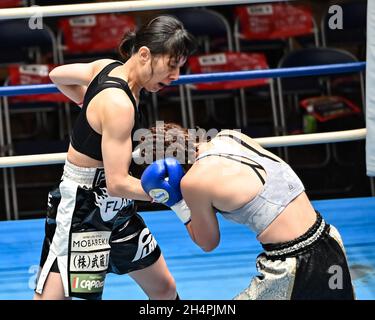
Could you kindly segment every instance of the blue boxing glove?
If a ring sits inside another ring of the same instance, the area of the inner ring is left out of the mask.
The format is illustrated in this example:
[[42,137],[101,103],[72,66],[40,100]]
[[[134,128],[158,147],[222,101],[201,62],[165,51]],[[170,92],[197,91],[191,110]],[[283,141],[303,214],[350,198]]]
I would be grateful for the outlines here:
[[148,166],[143,173],[141,179],[141,184],[146,193],[150,195],[155,202],[164,204],[170,207],[176,214],[181,221],[186,224],[190,221],[191,213],[184,200],[181,193],[180,184],[181,180],[184,175],[183,169],[180,163],[174,158],[167,158],[163,159],[159,159]]

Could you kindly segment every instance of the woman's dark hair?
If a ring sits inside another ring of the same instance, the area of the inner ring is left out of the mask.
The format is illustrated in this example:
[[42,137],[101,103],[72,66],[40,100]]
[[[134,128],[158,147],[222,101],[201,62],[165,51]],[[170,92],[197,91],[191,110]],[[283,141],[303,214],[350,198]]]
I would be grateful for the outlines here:
[[166,157],[175,157],[181,164],[186,172],[191,167],[195,160],[196,152],[196,142],[200,142],[203,138],[204,134],[199,130],[188,130],[175,123],[163,123],[162,126],[158,125],[149,129],[149,133],[142,139],[141,156],[146,159],[146,152],[152,152],[148,155],[150,158],[150,162]]
[[186,58],[194,52],[196,48],[196,42],[193,36],[185,30],[183,24],[177,19],[171,16],[163,15],[153,19],[148,23],[144,25],[136,32],[127,33],[122,40],[118,50],[125,61],[127,60],[143,46],[148,47],[152,55],[161,55],[168,54],[172,60],[179,62],[181,58]]

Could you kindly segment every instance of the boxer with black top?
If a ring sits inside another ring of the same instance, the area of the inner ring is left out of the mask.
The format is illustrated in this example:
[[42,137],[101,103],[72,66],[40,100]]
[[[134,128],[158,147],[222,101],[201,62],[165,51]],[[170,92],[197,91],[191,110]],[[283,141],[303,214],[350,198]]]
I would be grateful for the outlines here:
[[194,40],[177,19],[169,16],[159,16],[143,26],[137,33],[132,32],[126,35],[120,45],[120,50],[125,62],[103,59],[88,63],[79,63],[60,66],[51,71],[50,77],[62,93],[78,104],[82,104],[82,109],[74,126],[63,174],[59,187],[49,193],[45,235],[34,299],[64,299],[74,297],[85,299],[101,299],[107,273],[128,274],[136,281],[150,299],[177,299],[176,285],[155,239],[136,210],[134,200],[151,201],[150,197],[143,191],[140,180],[131,175],[133,136],[135,130],[144,127],[139,104],[141,89],[154,93],[178,79],[180,69],[194,48]]

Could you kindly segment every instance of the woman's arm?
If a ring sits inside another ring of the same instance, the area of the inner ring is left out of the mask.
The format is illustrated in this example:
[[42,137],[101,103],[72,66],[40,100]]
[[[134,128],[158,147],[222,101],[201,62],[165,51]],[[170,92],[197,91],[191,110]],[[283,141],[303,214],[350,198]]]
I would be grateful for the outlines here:
[[49,74],[51,80],[63,94],[76,103],[81,104],[87,89],[87,87],[91,81],[99,71],[99,70],[112,61],[108,59],[103,59],[88,63],[78,63],[62,65],[54,68]]
[[102,110],[100,117],[102,118],[102,151],[105,170],[108,193],[113,196],[136,200],[151,201],[151,199],[144,191],[139,180],[129,175],[129,168],[132,158],[132,139],[131,134],[134,123],[134,109],[130,100],[126,94],[121,89],[110,89],[106,95],[101,98],[102,105],[97,105],[98,109]]
[[200,182],[194,183],[193,179],[188,179],[190,180],[183,179],[181,183],[181,190],[183,197],[191,211],[191,221],[186,226],[190,236],[195,243],[207,252],[211,251],[217,247],[220,241],[220,234],[218,222],[215,211],[212,206],[211,198],[209,188]]

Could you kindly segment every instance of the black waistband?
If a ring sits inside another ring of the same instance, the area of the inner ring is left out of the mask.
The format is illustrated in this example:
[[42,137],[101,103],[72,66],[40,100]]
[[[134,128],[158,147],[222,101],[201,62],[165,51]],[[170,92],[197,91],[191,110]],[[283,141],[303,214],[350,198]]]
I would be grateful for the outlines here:
[[263,250],[264,248],[266,256],[290,256],[305,250],[313,245],[322,237],[324,233],[328,230],[329,226],[324,220],[318,211],[316,211],[317,217],[316,221],[313,226],[308,229],[308,231],[301,236],[293,240],[285,242],[270,244],[262,244]]

